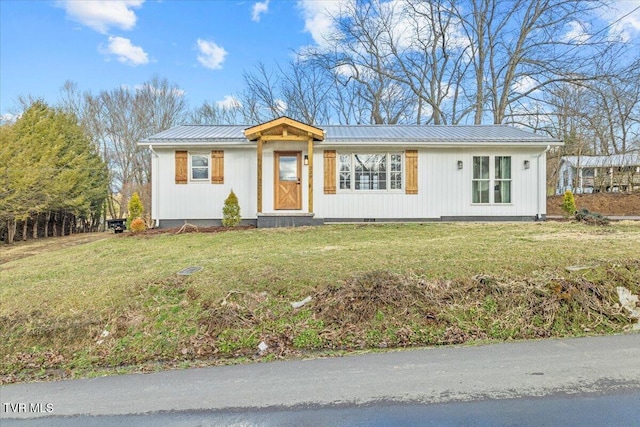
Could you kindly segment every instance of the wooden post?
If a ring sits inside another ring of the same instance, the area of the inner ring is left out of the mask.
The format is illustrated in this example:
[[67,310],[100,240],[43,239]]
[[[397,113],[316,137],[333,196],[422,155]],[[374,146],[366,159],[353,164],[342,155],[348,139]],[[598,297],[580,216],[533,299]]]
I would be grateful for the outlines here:
[[308,143],[308,150],[307,148],[308,162],[308,209],[309,213],[313,213],[313,138],[309,136]]
[[263,152],[263,141],[261,137],[257,141],[257,199],[257,212],[262,214],[262,186]]

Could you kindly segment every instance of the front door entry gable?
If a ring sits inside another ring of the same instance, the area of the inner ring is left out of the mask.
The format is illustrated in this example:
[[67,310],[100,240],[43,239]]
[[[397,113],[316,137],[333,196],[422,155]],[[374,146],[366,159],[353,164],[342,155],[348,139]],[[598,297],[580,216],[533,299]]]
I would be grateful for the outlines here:
[[246,138],[251,141],[261,139],[264,141],[306,141],[309,139],[320,141],[324,140],[324,131],[320,129],[287,117],[282,117],[245,129],[244,133]]

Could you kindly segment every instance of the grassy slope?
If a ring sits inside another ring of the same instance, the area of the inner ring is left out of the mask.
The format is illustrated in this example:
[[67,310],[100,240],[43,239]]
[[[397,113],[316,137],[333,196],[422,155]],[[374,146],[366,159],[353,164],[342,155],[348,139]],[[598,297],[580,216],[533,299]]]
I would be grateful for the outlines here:
[[[432,283],[445,279],[465,287],[469,278],[482,274],[499,278],[500,287],[510,281],[528,280],[544,288],[552,278],[580,279],[613,287],[620,280],[638,292],[639,273],[640,223],[620,223],[604,228],[565,223],[505,224],[346,225],[295,229],[257,230],[212,234],[160,235],[133,237],[123,236],[38,255],[0,265],[0,332],[5,338],[0,346],[0,373],[6,381],[91,372],[96,366],[113,367],[163,360],[174,361],[232,357],[252,354],[259,340],[269,340],[280,356],[291,349],[346,348],[386,345],[404,345],[455,342],[444,338],[458,318],[496,314],[495,300],[504,292],[478,295],[477,306],[487,310],[481,314],[448,312],[437,316],[431,335],[429,323],[423,322],[425,307],[402,311],[404,318],[397,318],[384,303],[372,318],[362,319],[351,335],[343,332],[354,325],[339,324],[321,315],[313,303],[301,310],[292,310],[288,303],[315,294],[331,286],[375,270],[401,274],[388,280],[405,283],[408,276]],[[485,339],[536,336],[518,331],[507,335],[484,331],[492,326],[479,322],[466,337]],[[177,278],[175,272],[187,266],[201,266],[205,269],[188,278]],[[601,268],[572,274],[563,269],[569,265],[597,265]],[[598,322],[607,329],[597,331],[620,330],[625,322]],[[404,341],[397,336],[404,323],[414,325]],[[468,333],[469,323],[460,321],[453,326]],[[569,328],[561,328],[547,335],[576,333]],[[564,284],[556,281],[559,296],[566,294]],[[97,344],[103,329],[110,333]],[[559,297],[554,302],[560,309],[563,299]],[[410,289],[403,284],[399,293]]]

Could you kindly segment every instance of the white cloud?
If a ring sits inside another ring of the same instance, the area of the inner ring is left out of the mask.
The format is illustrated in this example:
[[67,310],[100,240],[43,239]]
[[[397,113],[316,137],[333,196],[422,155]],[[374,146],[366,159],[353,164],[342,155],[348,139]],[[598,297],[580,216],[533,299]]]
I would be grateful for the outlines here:
[[200,39],[198,39],[197,44],[199,52],[197,59],[204,67],[212,69],[221,69],[226,56],[228,53],[223,47],[219,46],[214,42]]
[[640,0],[627,0],[614,2],[609,6],[602,8],[602,17],[611,27],[608,34],[613,38],[618,39],[624,42],[628,42],[632,39],[640,36]]
[[563,37],[562,41],[567,42],[581,44],[586,42],[590,37],[588,30],[588,24],[576,21],[572,21],[567,24],[570,28],[568,32]]
[[304,30],[310,33],[317,45],[322,46],[326,44],[325,40],[328,35],[335,31],[332,16],[339,15],[342,5],[346,0],[328,0],[324,1],[310,0],[298,0],[298,6],[302,12],[302,15],[305,22],[305,26]]
[[222,101],[217,101],[216,103],[217,107],[227,109],[236,109],[241,107],[242,105],[239,99],[231,95],[226,95],[223,99]]
[[132,9],[141,7],[145,0],[98,0],[88,1],[66,0],[59,3],[67,12],[68,17],[101,33],[106,34],[110,27],[115,27],[125,30],[129,30],[135,27],[137,19],[136,15]]
[[526,93],[538,85],[538,82],[533,78],[529,76],[522,76],[513,83],[512,88],[513,91],[520,94]]
[[276,108],[280,113],[284,115],[286,112],[288,108],[288,105],[284,100],[280,99],[275,99],[275,104]]
[[6,113],[0,116],[0,123],[13,123],[19,119],[21,115],[22,114],[18,114]]
[[252,20],[256,22],[259,22],[262,14],[264,14],[269,11],[268,10],[270,0],[266,0],[262,2],[258,2],[253,5],[252,14]]
[[110,35],[108,39],[109,43],[106,49],[102,48],[101,53],[108,55],[114,55],[119,62],[129,65],[135,66],[147,64],[149,62],[148,55],[141,47],[133,45],[129,39]]
[[[398,49],[415,49],[422,50],[423,46],[415,46],[415,34],[419,32],[425,39],[429,37],[428,31],[429,25],[422,16],[428,16],[431,7],[428,2],[422,2],[413,3],[411,7],[417,8],[421,13],[416,16],[406,12],[409,5],[407,0],[387,0],[379,3],[380,15],[385,18],[374,17],[370,19],[387,19],[390,30],[389,34],[385,34],[380,41],[379,49],[388,42],[390,38]],[[327,41],[339,35],[335,25],[335,19],[344,16],[360,6],[355,0],[328,0],[324,1],[310,0],[298,0],[298,7],[305,22],[305,31],[310,33],[316,45],[322,49],[329,47]],[[464,36],[458,24],[453,20],[447,27],[447,42],[451,48],[465,48],[468,44],[468,40]]]

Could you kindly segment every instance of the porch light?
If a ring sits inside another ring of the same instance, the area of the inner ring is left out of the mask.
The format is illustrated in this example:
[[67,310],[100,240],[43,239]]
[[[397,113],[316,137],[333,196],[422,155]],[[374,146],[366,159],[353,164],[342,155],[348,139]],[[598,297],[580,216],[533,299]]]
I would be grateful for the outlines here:
[[304,155],[303,165],[304,163],[304,165],[308,165],[309,164],[309,160],[308,155]]
[[529,169],[530,167],[530,161],[528,160],[524,160],[523,166],[524,164],[524,169]]
[[457,163],[457,167],[459,170],[463,169],[463,162],[462,160],[458,160]]

